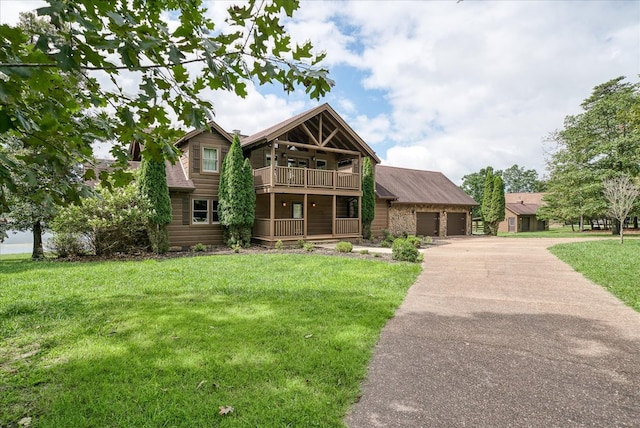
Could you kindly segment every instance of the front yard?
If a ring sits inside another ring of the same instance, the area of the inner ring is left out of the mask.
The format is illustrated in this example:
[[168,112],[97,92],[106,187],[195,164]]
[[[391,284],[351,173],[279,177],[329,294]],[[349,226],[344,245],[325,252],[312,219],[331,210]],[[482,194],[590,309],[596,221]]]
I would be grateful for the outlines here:
[[341,426],[346,411],[356,399],[375,343],[382,327],[393,314],[421,269],[421,265],[319,255],[266,253],[207,256],[160,260],[78,263],[48,262],[34,263],[21,258],[0,259],[0,426],[137,426],[248,426]]
[[627,240],[621,245],[617,239],[608,239],[566,244],[559,244],[549,248],[552,253],[589,279],[605,288],[635,310],[640,312],[640,264],[638,260],[640,252],[640,239],[633,239]]

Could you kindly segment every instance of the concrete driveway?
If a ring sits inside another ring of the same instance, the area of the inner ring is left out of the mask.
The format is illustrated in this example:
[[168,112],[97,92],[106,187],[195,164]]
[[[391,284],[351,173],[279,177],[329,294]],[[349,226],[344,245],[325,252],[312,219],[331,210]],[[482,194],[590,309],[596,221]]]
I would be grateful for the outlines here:
[[590,282],[548,252],[547,247],[567,240],[472,237],[453,240],[425,251],[424,273],[411,289],[396,315],[383,330],[371,363],[361,399],[351,410],[345,421],[351,427],[516,426],[539,427],[591,426],[595,427],[640,426],[640,314],[627,307],[599,286]]

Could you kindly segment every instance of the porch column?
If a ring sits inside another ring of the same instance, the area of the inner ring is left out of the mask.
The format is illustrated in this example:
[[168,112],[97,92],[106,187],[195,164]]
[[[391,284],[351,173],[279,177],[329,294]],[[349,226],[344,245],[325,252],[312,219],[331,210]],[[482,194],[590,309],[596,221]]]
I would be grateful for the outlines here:
[[332,236],[336,236],[336,225],[337,205],[337,197],[334,193],[332,203]]
[[303,233],[304,238],[307,238],[308,232],[308,217],[309,213],[308,206],[308,195],[305,193],[303,196],[303,227]]
[[[270,200],[270,204],[269,225],[269,235],[271,240],[275,239],[274,238],[275,222],[275,194],[273,193],[269,193]],[[273,163],[273,157],[272,159],[272,165]]]
[[362,236],[362,196],[359,196],[358,199],[358,232],[361,238]]

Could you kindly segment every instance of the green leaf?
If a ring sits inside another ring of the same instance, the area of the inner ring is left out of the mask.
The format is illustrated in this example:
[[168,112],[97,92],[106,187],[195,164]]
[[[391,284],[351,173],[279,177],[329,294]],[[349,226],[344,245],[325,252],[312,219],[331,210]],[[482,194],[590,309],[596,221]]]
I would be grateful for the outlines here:
[[13,128],[13,125],[10,117],[5,110],[0,110],[0,133],[4,133]]
[[116,25],[121,27],[125,25],[126,23],[125,18],[124,20],[123,16],[118,13],[114,12],[107,12],[106,14]]

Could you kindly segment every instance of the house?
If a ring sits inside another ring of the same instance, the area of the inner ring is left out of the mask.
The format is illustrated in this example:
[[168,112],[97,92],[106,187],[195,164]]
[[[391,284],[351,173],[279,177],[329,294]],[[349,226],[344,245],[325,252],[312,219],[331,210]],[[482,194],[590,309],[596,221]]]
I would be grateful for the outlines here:
[[538,210],[543,204],[542,199],[545,193],[505,193],[505,219],[499,225],[498,232],[510,232],[515,233],[522,232],[548,230],[549,226],[547,221],[541,220],[537,218],[536,214]]
[[[412,209],[413,222],[409,232],[433,236],[468,234],[470,230],[470,209],[476,203],[440,173],[406,170],[400,168],[382,167],[376,154],[348,124],[327,104],[323,104],[252,135],[240,137],[240,131],[228,132],[212,121],[207,127],[187,133],[175,143],[182,153],[176,165],[167,164],[167,179],[174,217],[168,229],[171,248],[187,248],[199,243],[207,245],[223,245],[223,235],[218,216],[218,189],[223,159],[229,150],[235,133],[239,134],[244,157],[248,158],[253,169],[256,198],[255,220],[252,232],[253,242],[273,246],[277,241],[294,242],[301,240],[350,240],[362,237],[361,207],[362,203],[361,172],[364,157],[370,157],[376,178],[383,177],[377,192],[377,212],[374,222],[379,231],[386,228],[402,233],[402,226],[411,224],[407,214]],[[130,149],[133,167],[140,157],[140,148],[134,144]],[[423,213],[432,221],[435,212],[438,222],[433,232],[424,222]],[[420,185],[415,187],[413,175],[420,178]]]
[[441,237],[465,235],[471,235],[472,207],[479,205],[469,196],[440,172],[409,169],[378,165],[375,170],[376,204],[375,218],[372,224],[372,233],[377,237],[386,229],[396,236],[404,233],[419,236]]

